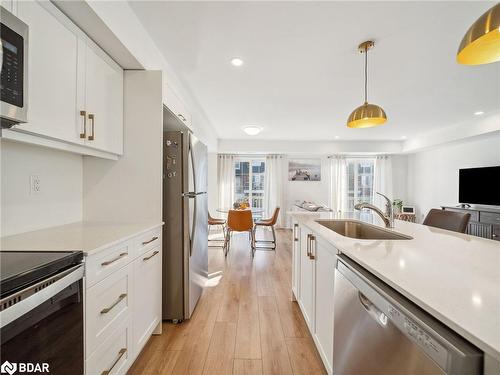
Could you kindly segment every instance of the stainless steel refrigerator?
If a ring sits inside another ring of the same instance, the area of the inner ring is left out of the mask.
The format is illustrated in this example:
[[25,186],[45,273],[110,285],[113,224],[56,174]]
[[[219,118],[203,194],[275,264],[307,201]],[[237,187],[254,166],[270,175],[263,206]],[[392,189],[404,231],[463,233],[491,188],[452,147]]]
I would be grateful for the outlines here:
[[164,131],[163,148],[163,219],[165,223],[163,230],[163,286],[162,314],[164,320],[180,321],[190,318],[200,297],[208,275],[208,229],[207,184],[207,147],[186,129],[185,131]]

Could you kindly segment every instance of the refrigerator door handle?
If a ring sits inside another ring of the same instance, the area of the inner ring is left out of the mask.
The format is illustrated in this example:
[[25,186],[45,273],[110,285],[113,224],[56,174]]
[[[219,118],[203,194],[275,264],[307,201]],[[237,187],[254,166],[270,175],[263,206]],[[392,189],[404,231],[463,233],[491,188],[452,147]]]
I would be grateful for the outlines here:
[[191,231],[189,234],[190,245],[189,250],[189,255],[191,258],[193,251],[193,246],[196,227],[197,215],[197,201],[196,196],[198,195],[197,190],[196,178],[195,163],[193,152],[192,138],[193,137],[189,136],[189,145],[188,152],[189,162],[191,166],[190,170],[191,169],[193,185],[194,192],[188,192],[186,197],[194,198],[194,205],[192,213],[193,217],[192,218]]

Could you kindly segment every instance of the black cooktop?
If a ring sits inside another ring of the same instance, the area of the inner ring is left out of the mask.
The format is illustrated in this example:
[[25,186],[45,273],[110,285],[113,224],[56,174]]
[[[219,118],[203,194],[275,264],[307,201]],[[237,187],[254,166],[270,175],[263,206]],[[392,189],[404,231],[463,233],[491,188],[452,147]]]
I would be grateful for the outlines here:
[[0,299],[21,289],[80,263],[83,261],[83,252],[79,251],[69,251],[65,252],[55,251],[0,251]]

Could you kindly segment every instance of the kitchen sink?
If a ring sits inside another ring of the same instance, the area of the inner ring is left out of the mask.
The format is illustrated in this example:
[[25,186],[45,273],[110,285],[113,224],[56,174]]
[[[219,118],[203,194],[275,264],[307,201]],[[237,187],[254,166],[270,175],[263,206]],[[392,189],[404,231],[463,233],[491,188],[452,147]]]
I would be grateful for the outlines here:
[[409,240],[414,238],[412,237],[373,225],[353,220],[325,220],[316,220],[317,223],[343,236],[359,239],[376,240]]

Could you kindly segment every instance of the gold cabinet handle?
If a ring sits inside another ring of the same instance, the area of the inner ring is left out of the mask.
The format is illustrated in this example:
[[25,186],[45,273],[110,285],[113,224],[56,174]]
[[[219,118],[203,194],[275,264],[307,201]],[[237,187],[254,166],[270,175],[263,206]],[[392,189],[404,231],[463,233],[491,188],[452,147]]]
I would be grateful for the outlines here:
[[154,251],[153,254],[147,257],[143,258],[143,261],[146,261],[152,258],[158,254],[160,252],[158,251]]
[[142,245],[146,245],[158,239],[157,235],[156,237],[155,235],[154,237],[147,241],[143,242],[142,241]]
[[[313,243],[314,245],[314,249],[316,245],[316,237],[313,235],[311,235],[310,238],[310,242],[311,242],[309,258],[312,260],[316,259],[315,258],[315,254],[314,256],[312,250],[313,248]],[[316,253],[316,251],[313,252]]]
[[102,372],[101,371],[101,375],[109,375],[115,366],[120,360],[127,351],[127,349],[125,348],[123,348],[119,351],[117,359],[114,361],[112,365],[109,369]]
[[88,117],[91,122],[91,134],[88,136],[88,140],[93,141],[95,138],[95,130],[94,126],[95,120],[95,115],[93,114],[89,114]]
[[125,293],[123,294],[121,294],[115,302],[110,306],[101,310],[100,313],[102,314],[106,314],[109,312],[125,298],[127,297],[127,294]]
[[106,266],[111,264],[119,260],[123,257],[128,255],[128,253],[126,252],[124,253],[122,253],[117,257],[111,260],[101,263],[101,266]]
[[310,247],[311,241],[310,243],[311,234],[309,234],[308,233],[307,238],[306,254],[309,258],[310,256]]
[[84,117],[83,118],[83,133],[80,133],[80,138],[86,138],[86,111],[82,111],[84,110],[80,111],[80,116]]
[[298,242],[298,235],[297,237],[298,231],[298,224],[294,224],[293,235],[295,243],[296,242]]
[[179,112],[178,117],[184,122],[186,122],[186,118],[181,114]]

